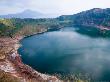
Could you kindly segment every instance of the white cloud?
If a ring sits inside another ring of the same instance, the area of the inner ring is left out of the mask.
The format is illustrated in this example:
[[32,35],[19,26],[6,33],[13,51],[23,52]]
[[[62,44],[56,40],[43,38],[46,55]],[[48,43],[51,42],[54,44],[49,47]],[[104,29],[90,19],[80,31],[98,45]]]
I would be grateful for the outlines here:
[[108,0],[0,0],[0,8],[1,14],[14,13],[22,11],[25,9],[30,9],[38,11],[45,13],[50,13],[65,14],[71,14],[76,13],[81,11],[90,9],[95,8],[110,8],[110,1]]

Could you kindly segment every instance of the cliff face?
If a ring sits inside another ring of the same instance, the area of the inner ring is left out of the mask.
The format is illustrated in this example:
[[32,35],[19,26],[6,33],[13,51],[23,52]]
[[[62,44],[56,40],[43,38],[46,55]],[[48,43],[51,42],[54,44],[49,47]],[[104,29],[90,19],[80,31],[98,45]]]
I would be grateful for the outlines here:
[[62,82],[58,80],[55,76],[51,76],[43,74],[40,73],[36,71],[29,66],[24,64],[23,63],[20,56],[17,52],[17,48],[18,49],[20,45],[19,44],[19,40],[23,39],[21,38],[23,37],[12,38],[8,38],[4,37],[6,38],[0,38],[0,70],[4,71],[5,72],[10,74],[11,76],[16,77],[21,81],[19,82]]

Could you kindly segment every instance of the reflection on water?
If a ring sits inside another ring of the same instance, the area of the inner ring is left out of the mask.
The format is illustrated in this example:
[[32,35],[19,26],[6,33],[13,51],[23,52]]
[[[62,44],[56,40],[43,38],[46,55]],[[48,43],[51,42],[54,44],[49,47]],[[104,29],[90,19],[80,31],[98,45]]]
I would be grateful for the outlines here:
[[110,40],[106,38],[95,38],[80,34],[74,31],[76,29],[72,28],[64,28],[59,31],[50,32],[39,35],[32,36],[27,38],[24,38],[21,42],[23,46],[19,49],[19,52],[22,56],[23,62],[31,66],[37,70],[41,72],[46,73],[44,72],[51,74],[57,73],[64,74],[80,74],[78,73],[84,74],[88,74],[95,80],[101,80],[106,81],[110,80]]

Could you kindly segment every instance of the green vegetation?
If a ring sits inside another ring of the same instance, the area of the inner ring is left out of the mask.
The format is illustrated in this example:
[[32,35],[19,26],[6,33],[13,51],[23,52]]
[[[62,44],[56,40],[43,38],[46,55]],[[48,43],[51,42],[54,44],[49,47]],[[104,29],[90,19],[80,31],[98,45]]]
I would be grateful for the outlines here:
[[[105,36],[110,34],[107,30],[107,34],[104,28],[108,29],[110,29],[110,11],[109,7],[108,9],[104,9],[94,8],[96,9],[87,10],[89,11],[84,11],[80,13],[72,15],[64,15],[57,18],[53,18],[52,20],[52,18],[42,19],[33,19],[29,18],[21,19],[17,18],[5,19],[0,19],[0,36],[10,36],[10,37],[18,35],[29,35],[34,34],[38,32],[49,31],[58,30],[60,28],[69,26],[67,27],[70,27],[75,25],[79,26],[78,25],[82,26],[91,27],[100,27],[97,29],[99,33],[103,33],[101,35],[105,34],[103,35]],[[102,29],[102,31],[99,30]],[[104,32],[103,30],[104,29]]]
[[75,26],[77,28],[78,26],[78,30],[76,30],[77,32],[83,34],[88,35],[94,37],[98,37],[96,36],[103,37],[110,37],[110,8],[105,9],[95,8],[93,9],[81,12],[77,14],[71,15],[63,15],[58,18],[56,18],[60,21],[64,22],[64,21],[68,21],[68,22],[67,24],[65,23],[66,25]]
[[102,37],[106,38],[110,37],[110,30],[101,30],[98,28],[90,26],[83,26],[77,25],[75,26],[77,29],[75,31],[81,34],[90,36],[96,38],[94,37],[98,38],[96,37]]
[[39,32],[43,32],[47,30],[51,30],[49,29],[54,30],[58,30],[56,29],[60,28],[60,25],[57,19],[22,19],[14,18],[12,19],[0,19],[0,36],[10,36],[10,37],[18,35],[29,35]]
[[68,21],[71,21],[71,24],[77,25],[92,26],[101,26],[108,27],[109,29],[110,25],[110,8],[105,9],[95,8],[87,11],[85,11],[81,12],[77,14],[71,15],[63,15],[58,18],[60,21],[66,21],[64,20]]

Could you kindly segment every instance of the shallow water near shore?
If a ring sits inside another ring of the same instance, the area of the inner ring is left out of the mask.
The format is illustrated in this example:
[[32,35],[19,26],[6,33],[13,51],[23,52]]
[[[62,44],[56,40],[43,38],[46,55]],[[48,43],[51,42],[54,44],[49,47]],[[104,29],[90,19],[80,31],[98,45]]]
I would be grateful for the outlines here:
[[18,51],[20,54],[24,63],[29,65],[38,71],[42,73],[55,74],[55,73],[63,75],[80,75],[89,77],[93,80],[98,81],[110,81],[110,40],[109,38],[93,37],[92,37],[78,33],[76,32],[74,27],[65,27],[67,28],[62,28],[62,29],[58,31],[54,31],[41,34],[32,36],[27,38],[25,38],[22,40],[21,41],[22,47],[20,47]]

